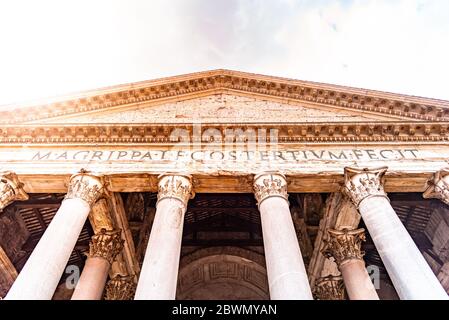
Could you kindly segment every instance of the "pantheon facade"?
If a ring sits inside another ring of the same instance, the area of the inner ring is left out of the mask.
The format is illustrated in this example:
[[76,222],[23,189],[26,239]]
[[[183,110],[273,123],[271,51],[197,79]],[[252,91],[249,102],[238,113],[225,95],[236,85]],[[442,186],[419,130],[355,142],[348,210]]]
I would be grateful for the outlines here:
[[111,87],[48,100],[0,112],[0,298],[8,300],[36,299],[111,300],[206,299],[311,300],[449,299],[449,102],[439,100],[225,70],[214,70]]

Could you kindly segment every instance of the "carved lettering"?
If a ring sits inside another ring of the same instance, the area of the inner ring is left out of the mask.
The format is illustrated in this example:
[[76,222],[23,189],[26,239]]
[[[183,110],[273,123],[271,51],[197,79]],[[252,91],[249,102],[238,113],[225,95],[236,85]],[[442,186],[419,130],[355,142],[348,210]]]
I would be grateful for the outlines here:
[[311,159],[313,160],[334,161],[357,160],[364,161],[384,161],[400,159],[407,159],[412,160],[420,158],[419,151],[415,149],[346,149],[338,150],[332,149],[328,150],[324,149],[320,150],[282,150],[270,151],[264,150],[254,151],[232,150],[200,150],[190,151],[189,149],[177,151],[165,150],[150,150],[130,150],[108,151],[92,150],[52,152],[38,151],[34,153],[27,159],[22,160],[35,161],[118,161],[161,161],[165,160],[170,161],[253,161],[294,162],[298,162]]

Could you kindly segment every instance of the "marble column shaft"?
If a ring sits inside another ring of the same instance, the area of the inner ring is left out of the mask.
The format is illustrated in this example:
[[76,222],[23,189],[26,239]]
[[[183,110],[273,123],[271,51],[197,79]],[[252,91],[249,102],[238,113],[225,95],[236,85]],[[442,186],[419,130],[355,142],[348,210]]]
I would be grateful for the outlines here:
[[291,215],[287,198],[287,181],[283,175],[276,173],[268,173],[259,175],[254,178],[254,191],[258,204],[261,217],[262,230],[270,294],[271,300],[309,300],[313,299],[307,275]]
[[327,238],[322,252],[326,257],[334,259],[342,275],[346,290],[351,300],[378,300],[379,298],[372,282],[365,267],[363,259],[364,252],[361,249],[361,244],[365,239],[364,229],[352,230],[337,230],[329,229]]
[[67,194],[56,214],[27,261],[7,295],[4,299],[13,299],[50,300],[59,282],[85,222],[92,206],[102,194],[103,190],[103,184],[100,178],[83,173],[79,173],[71,177]]
[[358,209],[380,256],[400,298],[405,299],[448,299],[448,296],[406,229],[393,209],[383,188],[383,176],[388,168],[369,169],[345,168],[345,186],[344,191],[350,198]]
[[156,207],[156,212],[151,231],[135,295],[135,300],[175,300],[182,237],[183,229],[184,217],[187,207],[188,200],[192,197],[192,185],[190,176],[186,176],[175,174],[167,174],[160,176],[158,186],[158,201]]
[[74,300],[101,300],[110,268],[115,258],[123,248],[123,241],[121,238],[121,230],[111,230],[101,229],[99,233],[93,236],[89,246],[89,253],[80,278],[77,284],[71,299]]

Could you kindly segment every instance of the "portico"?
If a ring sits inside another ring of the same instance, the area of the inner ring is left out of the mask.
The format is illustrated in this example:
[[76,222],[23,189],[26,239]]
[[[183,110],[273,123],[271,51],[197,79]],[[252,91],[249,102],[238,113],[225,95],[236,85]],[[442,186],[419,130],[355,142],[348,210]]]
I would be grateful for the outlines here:
[[[57,292],[70,292],[70,299],[174,299],[178,297],[208,297],[200,288],[209,288],[211,295],[238,292],[242,298],[299,299],[380,299],[383,294],[369,270],[375,266],[401,299],[447,299],[445,249],[449,244],[444,231],[449,225],[449,147],[448,140],[449,102],[374,92],[219,70],[91,93],[81,97],[72,97],[47,106],[49,112],[44,116],[34,107],[19,115],[3,112],[0,142],[0,208],[6,212],[5,219],[15,215],[24,231],[22,245],[10,240],[18,249],[5,254],[5,264],[21,270],[9,284],[5,299],[52,299]],[[66,289],[71,275],[77,280],[72,288]],[[77,268],[70,276],[66,271],[71,265]],[[52,208],[52,216],[47,219],[48,208]],[[21,249],[25,258],[16,258]]]

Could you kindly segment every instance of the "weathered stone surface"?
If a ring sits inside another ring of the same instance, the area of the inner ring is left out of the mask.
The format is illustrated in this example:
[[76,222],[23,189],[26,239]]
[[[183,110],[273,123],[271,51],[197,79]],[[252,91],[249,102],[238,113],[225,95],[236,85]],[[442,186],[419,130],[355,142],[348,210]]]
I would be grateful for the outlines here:
[[335,262],[325,258],[321,251],[324,244],[324,239],[329,228],[333,228],[338,230],[347,229],[355,229],[359,225],[360,219],[360,215],[352,203],[340,193],[333,193],[327,198],[324,209],[324,215],[320,222],[318,234],[315,240],[314,249],[310,263],[308,267],[309,279],[313,288],[317,279],[331,275],[338,276],[340,273]]
[[269,100],[265,98],[259,98],[230,94],[217,94],[209,96],[196,98],[188,100],[165,103],[157,105],[140,105],[115,111],[94,113],[87,115],[78,115],[62,119],[53,119],[39,122],[50,123],[166,123],[189,123],[193,121],[210,122],[226,122],[230,123],[243,122],[316,122],[339,121],[343,122],[358,121],[370,121],[382,119],[388,119],[388,117],[371,116],[361,113],[338,110],[332,110],[328,107],[318,106],[309,104],[286,101],[282,103]]

